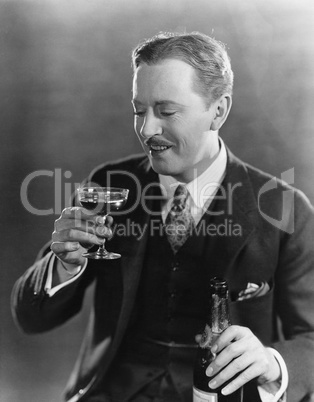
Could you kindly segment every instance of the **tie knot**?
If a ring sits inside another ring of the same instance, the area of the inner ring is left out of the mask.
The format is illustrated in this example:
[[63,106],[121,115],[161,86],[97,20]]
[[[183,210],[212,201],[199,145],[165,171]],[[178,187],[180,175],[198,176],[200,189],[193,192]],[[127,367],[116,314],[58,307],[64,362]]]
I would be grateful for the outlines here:
[[186,187],[182,185],[179,185],[176,189],[174,195],[173,204],[176,210],[180,210],[179,211],[184,209],[187,199],[189,193]]

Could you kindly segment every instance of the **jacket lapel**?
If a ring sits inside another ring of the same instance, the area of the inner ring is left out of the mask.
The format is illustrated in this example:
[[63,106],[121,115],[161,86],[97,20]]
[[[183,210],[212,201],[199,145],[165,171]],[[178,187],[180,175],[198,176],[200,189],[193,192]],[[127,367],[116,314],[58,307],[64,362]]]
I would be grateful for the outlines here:
[[231,270],[234,272],[237,268],[235,261],[237,257],[250,238],[256,228],[257,208],[252,186],[247,173],[245,165],[239,160],[228,150],[228,158],[226,174],[221,186],[217,193],[204,218],[205,228],[202,233],[207,233],[205,257],[210,263],[210,267],[209,272],[211,277],[216,276],[221,276],[228,278]]

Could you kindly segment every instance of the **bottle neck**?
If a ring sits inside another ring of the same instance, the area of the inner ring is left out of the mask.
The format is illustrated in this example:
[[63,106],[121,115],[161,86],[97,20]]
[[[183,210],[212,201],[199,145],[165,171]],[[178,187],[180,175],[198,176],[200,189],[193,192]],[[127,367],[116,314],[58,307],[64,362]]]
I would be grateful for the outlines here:
[[212,333],[219,334],[225,330],[230,325],[228,297],[228,292],[225,290],[224,294],[212,293],[211,304],[211,311],[209,323]]
[[206,325],[203,333],[202,338],[199,344],[201,348],[211,348],[215,341],[225,329],[231,325],[230,321],[229,308],[228,288],[224,282],[224,286],[211,286],[211,305],[209,318]]

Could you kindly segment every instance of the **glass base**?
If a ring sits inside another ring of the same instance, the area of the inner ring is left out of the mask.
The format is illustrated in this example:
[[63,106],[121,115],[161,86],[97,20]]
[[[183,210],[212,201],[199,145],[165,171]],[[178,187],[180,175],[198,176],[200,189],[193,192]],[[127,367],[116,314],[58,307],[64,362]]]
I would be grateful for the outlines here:
[[99,250],[95,252],[87,253],[83,254],[83,257],[90,258],[88,259],[103,260],[111,260],[121,258],[121,255],[117,253]]

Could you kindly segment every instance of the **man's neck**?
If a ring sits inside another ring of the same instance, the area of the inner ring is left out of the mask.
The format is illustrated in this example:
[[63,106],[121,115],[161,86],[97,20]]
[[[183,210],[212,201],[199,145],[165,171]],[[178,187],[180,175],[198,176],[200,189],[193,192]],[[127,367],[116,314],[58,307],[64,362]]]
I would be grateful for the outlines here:
[[179,182],[187,184],[194,180],[205,172],[214,163],[218,156],[220,151],[221,145],[220,146],[220,141],[217,137],[217,141],[214,146],[211,147],[211,151],[209,155],[205,158],[201,160],[196,164],[189,171],[183,172],[183,173],[179,175],[173,176],[172,177]]

